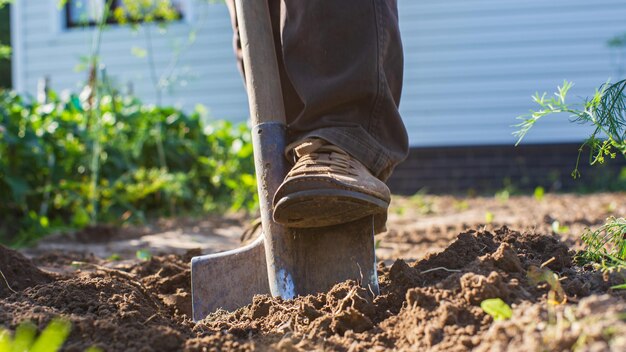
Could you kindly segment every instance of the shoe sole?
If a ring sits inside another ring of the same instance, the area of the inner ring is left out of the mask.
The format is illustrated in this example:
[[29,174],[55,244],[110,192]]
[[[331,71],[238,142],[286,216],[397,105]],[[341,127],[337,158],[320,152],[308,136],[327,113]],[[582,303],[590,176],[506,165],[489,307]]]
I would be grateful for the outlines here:
[[308,191],[296,192],[282,198],[277,202],[273,213],[274,221],[288,227],[299,228],[313,228],[331,226],[351,222],[367,216],[387,211],[389,202],[376,197],[357,192],[344,190],[310,190]]

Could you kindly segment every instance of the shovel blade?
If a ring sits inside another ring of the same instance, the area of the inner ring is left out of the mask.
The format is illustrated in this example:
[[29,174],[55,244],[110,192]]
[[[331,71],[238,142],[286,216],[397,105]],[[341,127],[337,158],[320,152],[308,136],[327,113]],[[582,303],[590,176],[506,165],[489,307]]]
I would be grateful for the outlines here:
[[292,271],[294,275],[295,288],[298,295],[311,294],[328,291],[336,284],[348,280],[354,280],[375,295],[379,294],[376,263],[374,234],[372,216],[349,223],[330,227],[303,229],[291,229],[292,239],[291,248],[294,261]]
[[203,319],[209,314],[219,309],[231,311],[251,303],[255,294],[270,294],[263,236],[261,235],[253,242],[243,247],[234,250],[192,258],[191,269],[191,277],[193,320],[198,321]]

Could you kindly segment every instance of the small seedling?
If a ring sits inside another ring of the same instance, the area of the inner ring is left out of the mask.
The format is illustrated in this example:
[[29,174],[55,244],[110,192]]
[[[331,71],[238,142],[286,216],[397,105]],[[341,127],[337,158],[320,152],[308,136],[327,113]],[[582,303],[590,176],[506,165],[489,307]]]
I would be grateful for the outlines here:
[[482,310],[486,313],[493,317],[495,321],[511,319],[512,315],[512,310],[508,304],[499,298],[490,298],[482,301],[480,305]]
[[504,203],[509,200],[510,196],[510,192],[509,190],[505,188],[505,189],[499,191],[495,193],[495,198],[501,202]]
[[118,254],[116,253],[114,253],[110,255],[107,259],[109,261],[119,261],[121,260],[121,256]]
[[568,226],[563,225],[562,226],[558,220],[554,220],[551,225],[552,231],[556,234],[563,234],[569,232],[569,230],[570,230]]
[[7,351],[47,352],[55,352],[59,350],[69,335],[71,328],[71,322],[61,319],[53,319],[37,338],[37,328],[33,323],[28,322],[21,323],[16,329],[14,338],[7,330],[0,329],[0,351]]
[[485,220],[487,224],[491,224],[494,220],[495,216],[492,212],[488,211],[485,214]]
[[151,252],[148,250],[146,249],[136,250],[136,255],[137,259],[144,261],[147,261],[151,259],[152,257]]
[[611,289],[616,290],[621,290],[626,289],[626,283],[618,285],[616,285],[611,287]]
[[567,299],[565,292],[560,283],[558,275],[551,270],[546,267],[539,267],[531,266],[528,272],[528,276],[531,282],[536,285],[543,282],[547,283],[550,287],[548,294],[548,303],[554,305],[558,305],[566,303]]
[[539,186],[537,187],[536,187],[533,194],[535,199],[535,200],[540,201],[544,200],[545,190],[543,187]]
[[459,201],[455,201],[454,204],[454,208],[458,211],[464,211],[468,209],[469,209],[469,202],[468,204],[467,200],[461,200]]
[[[0,328],[0,352],[10,351],[29,352],[55,352],[61,349],[71,331],[71,322],[60,318],[56,318],[51,321],[37,337],[37,327],[30,321],[23,322],[17,326],[14,336],[7,330]],[[100,348],[92,346],[85,350],[85,352],[103,352]]]

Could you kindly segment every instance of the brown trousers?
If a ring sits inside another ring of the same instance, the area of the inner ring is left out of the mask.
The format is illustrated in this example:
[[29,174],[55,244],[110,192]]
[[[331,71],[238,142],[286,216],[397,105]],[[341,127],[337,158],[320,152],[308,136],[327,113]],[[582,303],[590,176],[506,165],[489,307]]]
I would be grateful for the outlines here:
[[[340,147],[364,164],[374,175],[384,180],[388,178],[394,167],[406,157],[408,150],[408,138],[398,110],[402,88],[403,68],[403,53],[399,30],[396,0],[268,0],[274,34],[288,128],[289,142],[309,137],[318,137]],[[235,12],[234,0],[227,0],[235,33],[234,42],[235,51],[243,74],[241,46]]]

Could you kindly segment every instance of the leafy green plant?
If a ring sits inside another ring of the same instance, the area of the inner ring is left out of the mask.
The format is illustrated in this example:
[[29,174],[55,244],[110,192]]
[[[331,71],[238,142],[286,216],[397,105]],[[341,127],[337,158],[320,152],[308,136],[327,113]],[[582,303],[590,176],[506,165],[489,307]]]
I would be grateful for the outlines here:
[[569,232],[570,228],[569,227],[565,225],[561,225],[561,223],[557,220],[556,220],[552,222],[551,227],[552,231],[556,234],[563,234]]
[[494,221],[495,217],[495,216],[491,211],[487,211],[485,214],[485,220],[486,224],[490,224]]
[[143,261],[147,261],[151,259],[152,257],[152,255],[150,251],[146,249],[136,250],[136,258]]
[[567,301],[567,297],[563,288],[560,283],[558,275],[548,268],[546,267],[539,267],[531,266],[527,274],[530,281],[534,284],[546,283],[549,287],[548,296],[548,303],[552,305],[556,305],[563,304]]
[[[71,331],[71,322],[60,318],[56,318],[49,323],[37,337],[37,328],[32,322],[26,321],[18,325],[15,331],[14,336],[7,330],[0,328],[0,351],[29,352],[55,352],[61,349]],[[85,352],[101,352],[101,349],[93,346],[86,349]]]
[[[589,161],[591,165],[604,163],[607,157],[612,159],[620,155],[626,159],[626,80],[622,80],[612,84],[608,82],[599,87],[591,98],[587,98],[582,105],[573,105],[566,102],[567,93],[574,84],[566,81],[557,90],[553,97],[547,99],[545,92],[542,96],[537,93],[532,98],[541,108],[528,114],[517,117],[523,121],[515,126],[519,129],[513,133],[518,137],[517,145],[521,142],[524,137],[540,118],[557,113],[569,113],[573,122],[594,126],[594,130],[579,148],[579,155],[572,175],[575,179],[581,175],[578,169],[581,155],[584,147],[589,147],[591,151]],[[582,237],[586,247],[577,257],[581,263],[597,263],[606,268],[626,265],[626,219],[611,217],[602,226],[595,230],[586,230]],[[609,44],[613,46],[624,46],[623,37],[617,37]],[[561,232],[559,223],[553,223],[554,232]]]
[[543,187],[539,186],[537,186],[534,190],[533,195],[536,201],[542,201],[544,198],[545,193],[545,189]]
[[68,321],[60,319],[56,319],[51,321],[37,338],[37,328],[32,322],[25,322],[20,324],[16,329],[14,336],[12,338],[9,331],[0,328],[0,351],[16,351],[39,352],[54,352],[59,350],[67,338],[71,330],[71,325]]
[[431,199],[428,198],[426,189],[421,189],[409,198],[410,202],[419,213],[419,214],[426,215],[434,213],[434,205]]
[[493,317],[495,321],[511,319],[512,315],[512,310],[510,306],[500,298],[490,298],[482,301],[480,305],[482,310],[486,313]]
[[516,145],[520,143],[533,126],[541,119],[552,114],[566,113],[570,115],[573,122],[590,125],[595,129],[579,148],[579,155],[572,176],[577,179],[580,175],[579,163],[584,147],[589,147],[591,151],[589,161],[591,165],[604,163],[606,157],[615,158],[618,154],[626,157],[626,79],[612,84],[608,83],[602,85],[591,98],[587,98],[582,105],[571,104],[566,101],[567,95],[574,83],[566,81],[558,88],[553,97],[546,97],[547,93],[540,94],[536,93],[533,97],[534,102],[539,105],[539,110],[531,110],[530,114],[517,117],[523,121],[515,126],[519,129],[513,133],[518,139]]
[[[209,119],[200,108],[189,114],[171,107],[146,106],[134,97],[111,94],[99,96],[100,124],[98,133],[92,133],[95,122],[88,110],[89,98],[72,94],[61,97],[50,91],[47,103],[32,102],[12,92],[0,92],[0,213],[3,217],[0,227],[0,241],[15,245],[25,245],[49,232],[83,227],[95,223],[144,222],[148,217],[242,209],[253,212],[257,203],[251,140],[247,126]],[[152,126],[161,122],[167,170],[159,165],[157,133]],[[98,168],[93,167],[94,146],[97,142]]]
[[604,268],[619,267],[626,267],[626,219],[621,218],[609,217],[605,224],[594,230],[588,229],[582,234],[582,239],[586,246],[585,250],[579,253],[577,259],[583,263],[600,263]]

